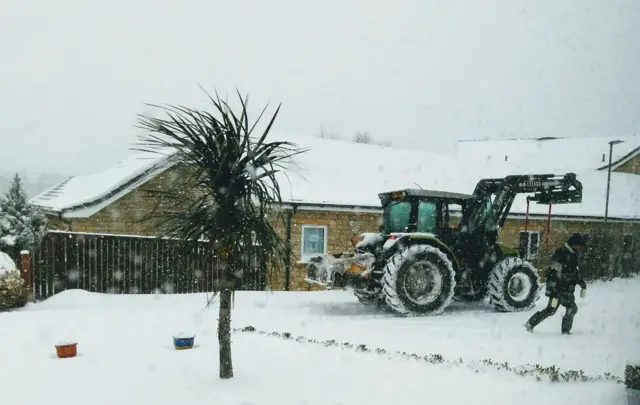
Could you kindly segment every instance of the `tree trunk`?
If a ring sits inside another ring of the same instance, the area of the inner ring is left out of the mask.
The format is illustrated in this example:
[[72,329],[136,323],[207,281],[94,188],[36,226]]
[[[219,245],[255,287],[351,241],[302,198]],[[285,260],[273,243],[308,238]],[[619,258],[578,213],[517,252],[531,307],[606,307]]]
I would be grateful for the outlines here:
[[231,301],[232,291],[229,286],[224,286],[220,292],[220,301],[218,327],[219,351],[219,371],[221,379],[228,379],[233,377],[233,373],[231,349]]

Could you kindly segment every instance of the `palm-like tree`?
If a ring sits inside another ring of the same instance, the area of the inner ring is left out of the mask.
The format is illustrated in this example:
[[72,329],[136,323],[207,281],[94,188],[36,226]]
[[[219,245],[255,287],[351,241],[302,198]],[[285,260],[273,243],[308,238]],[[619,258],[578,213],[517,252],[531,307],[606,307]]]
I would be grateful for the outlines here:
[[214,296],[220,297],[218,328],[220,363],[220,378],[233,378],[230,337],[231,331],[231,302],[236,280],[254,256],[265,258],[267,268],[277,269],[285,256],[290,254],[289,249],[277,232],[275,226],[277,220],[282,219],[278,209],[282,201],[276,174],[285,168],[283,164],[291,157],[305,151],[286,141],[267,142],[266,138],[280,110],[280,105],[260,136],[254,137],[253,132],[264,111],[250,127],[247,111],[247,101],[238,94],[241,104],[240,113],[234,113],[227,102],[208,96],[214,107],[214,114],[181,106],[156,107],[163,109],[167,115],[167,119],[139,116],[139,127],[145,130],[136,149],[156,153],[168,153],[184,168],[176,188],[161,192],[164,205],[158,225],[159,237],[174,239],[184,253],[204,245],[208,255],[215,258],[217,266]]

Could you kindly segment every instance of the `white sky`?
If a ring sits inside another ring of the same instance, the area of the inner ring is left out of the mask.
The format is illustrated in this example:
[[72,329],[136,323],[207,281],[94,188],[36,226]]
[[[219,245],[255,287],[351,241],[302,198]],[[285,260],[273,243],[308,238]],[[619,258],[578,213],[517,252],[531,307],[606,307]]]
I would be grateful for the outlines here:
[[254,112],[268,103],[284,103],[275,129],[298,134],[318,134],[321,124],[348,139],[359,129],[403,147],[427,147],[434,142],[440,147],[456,138],[621,135],[640,131],[640,2],[636,0],[471,0],[460,1],[412,0],[320,0],[230,0],[112,0],[108,1],[66,0],[1,0],[0,13],[0,171],[29,170],[70,174],[105,168],[121,158],[135,140],[136,114],[145,112],[144,103],[201,104],[204,100],[198,82],[211,92],[217,89],[225,94],[237,86],[243,94],[249,92]]

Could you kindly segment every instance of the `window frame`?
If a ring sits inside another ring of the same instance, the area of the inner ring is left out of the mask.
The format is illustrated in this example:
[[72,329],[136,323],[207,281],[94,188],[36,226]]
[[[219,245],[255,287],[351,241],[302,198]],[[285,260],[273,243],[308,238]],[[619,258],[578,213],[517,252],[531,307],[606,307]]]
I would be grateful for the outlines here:
[[[523,232],[527,234],[527,241],[526,250],[523,254],[523,257],[527,260],[535,260],[539,258],[541,242],[541,231],[537,230],[526,230],[521,229],[519,233],[520,239]],[[531,245],[532,241],[531,234],[538,234],[537,245],[537,253],[531,255]]]
[[[299,263],[309,263],[312,258],[327,254],[328,250],[328,225],[312,224],[302,224],[301,229],[301,235],[300,243],[301,241],[300,252],[300,258]],[[324,233],[323,246],[323,253],[305,254],[304,249],[304,237],[306,229],[323,229]]]

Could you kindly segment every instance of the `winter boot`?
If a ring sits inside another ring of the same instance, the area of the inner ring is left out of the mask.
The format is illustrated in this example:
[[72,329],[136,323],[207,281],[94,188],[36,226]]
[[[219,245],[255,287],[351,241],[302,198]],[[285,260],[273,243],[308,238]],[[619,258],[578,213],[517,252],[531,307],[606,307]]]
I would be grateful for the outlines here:
[[526,330],[529,332],[533,332],[533,328],[535,328],[528,322],[526,322],[524,326],[525,326]]

